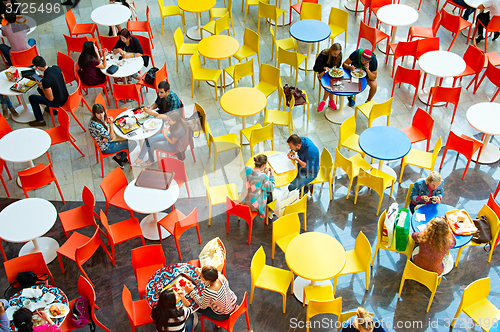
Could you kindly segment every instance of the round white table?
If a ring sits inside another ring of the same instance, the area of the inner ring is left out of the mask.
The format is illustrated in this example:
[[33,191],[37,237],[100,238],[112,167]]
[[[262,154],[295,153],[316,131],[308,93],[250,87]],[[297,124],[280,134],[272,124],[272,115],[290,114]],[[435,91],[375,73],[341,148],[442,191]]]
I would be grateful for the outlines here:
[[[101,72],[110,77],[117,78],[121,78],[130,76],[135,74],[139,72],[142,68],[144,64],[144,61],[142,57],[128,58],[119,61],[119,54],[113,55],[115,54],[108,54],[107,59],[107,66],[105,69],[101,69]],[[114,74],[110,74],[106,72],[107,68],[114,64],[118,66],[119,68]]]
[[[159,240],[157,225],[157,222],[167,215],[167,213],[160,213],[160,212],[169,208],[177,201],[179,194],[179,187],[175,180],[172,180],[169,189],[164,190],[135,186],[136,178],[134,180],[130,182],[124,192],[124,199],[127,205],[133,210],[139,213],[149,214],[147,217],[143,218],[140,224],[144,237],[149,240]],[[163,228],[162,228],[162,239],[163,239],[171,235]]]
[[57,256],[56,251],[59,247],[57,241],[49,237],[41,237],[51,229],[57,219],[57,212],[53,204],[44,199],[38,198],[27,198],[15,202],[4,208],[0,213],[0,237],[9,242],[20,243],[27,242],[20,250],[19,256],[25,255],[36,252],[41,252],[47,264],[54,260]]
[[[470,107],[467,111],[466,116],[467,120],[471,126],[481,132],[486,133],[483,142],[483,148],[477,152],[475,154],[472,159],[478,163],[489,164],[500,160],[500,152],[499,148],[489,143],[491,135],[500,135],[500,104],[492,102],[481,102]],[[479,160],[477,160],[477,155],[481,151],[481,154]]]
[[[431,51],[422,55],[419,60],[419,67],[428,74],[436,77],[435,82],[436,87],[440,85],[440,80],[443,78],[456,76],[462,73],[466,68],[466,64],[462,57],[454,53],[446,51]],[[423,88],[418,94],[421,101],[425,104],[427,104],[430,91],[430,88]],[[441,106],[446,103],[437,103],[433,106]]]
[[[390,44],[394,44],[397,31],[397,28],[411,25],[417,21],[419,16],[417,11],[411,7],[406,5],[400,4],[391,4],[381,7],[377,12],[377,18],[383,23],[387,25],[392,26],[391,33],[391,37]],[[381,52],[386,53],[386,43],[387,42],[383,41],[378,44],[378,48]]]
[[102,26],[111,26],[113,31],[113,35],[116,36],[117,32],[113,27],[129,20],[131,13],[130,9],[123,5],[119,4],[108,4],[99,7],[93,10],[91,14],[91,20],[95,23]]
[[[43,130],[36,128],[22,128],[9,133],[0,139],[0,158],[6,161],[15,163],[28,162],[31,169],[34,166],[33,160],[47,152],[51,145],[51,139],[49,134]],[[17,182],[20,187],[21,187],[20,179],[18,177]]]
[[[15,108],[19,116],[16,117],[12,116],[12,118],[15,122],[22,123],[27,123],[35,120],[35,119],[31,105],[26,103],[25,94],[17,92],[9,89],[16,82],[9,82],[5,74],[6,69],[0,73],[0,94],[8,96],[19,96],[22,104]],[[20,73],[21,71],[31,69],[26,67],[19,67],[18,69]],[[41,108],[42,114],[44,113],[44,108]]]
[[[36,22],[32,17],[24,15],[17,15],[17,19],[16,21],[20,23],[24,23],[24,24],[28,25],[29,29],[27,32],[27,35],[31,34],[36,28],[37,27]],[[1,27],[0,25],[0,29],[1,31]]]

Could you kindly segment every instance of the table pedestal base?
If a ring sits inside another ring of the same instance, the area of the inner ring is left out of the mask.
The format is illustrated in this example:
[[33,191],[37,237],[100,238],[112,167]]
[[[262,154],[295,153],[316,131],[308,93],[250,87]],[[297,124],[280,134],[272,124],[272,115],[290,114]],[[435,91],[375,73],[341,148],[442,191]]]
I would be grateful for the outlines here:
[[[232,77],[227,76],[225,82],[227,83],[222,87],[224,88],[232,85],[234,81]],[[214,85],[212,81],[206,81],[206,83],[212,87],[214,87]],[[218,88],[219,88],[223,85],[222,81],[221,84],[218,84]]]
[[[355,12],[356,6],[356,0],[348,0],[350,1],[346,1],[346,4],[345,2],[344,7],[348,10],[352,12]],[[362,12],[364,11],[364,7],[362,3],[359,3],[358,6],[358,12]]]
[[316,57],[312,50],[313,43],[307,43],[307,50],[306,59],[299,65],[299,69],[304,70],[306,70],[306,66],[308,71],[313,71],[313,69]]
[[[237,124],[239,125],[236,125],[230,129],[230,133],[235,133],[238,137],[239,140],[240,138],[240,132],[243,128],[242,124]],[[241,144],[245,145],[249,145],[249,141],[245,138],[247,137],[242,136]]]
[[[427,104],[430,92],[430,88],[424,88],[419,91],[418,96],[419,100],[425,104],[425,105],[429,105],[431,104]],[[438,102],[440,103],[436,103],[432,106],[437,107],[443,106],[447,103],[443,102]]]
[[[15,108],[19,115],[18,117],[11,116],[13,121],[20,123],[27,123],[31,121],[34,121],[35,119],[31,105],[26,105],[26,107],[22,105],[19,105],[19,106]],[[44,109],[42,107],[42,114],[44,113]]]
[[313,281],[305,279],[301,277],[297,277],[294,281],[294,290],[293,288],[294,296],[298,299],[296,300],[300,301],[302,304],[304,300],[303,297],[304,287],[311,286],[328,285],[332,285],[330,281],[331,280],[319,281]]
[[[140,226],[145,239],[158,241],[159,239],[157,226],[157,222],[167,215],[167,213],[157,213],[151,214],[142,219],[140,223]],[[162,227],[161,230],[162,239],[168,238],[171,234]]]
[[340,124],[341,124],[348,118],[354,115],[354,109],[350,107],[344,105],[345,96],[340,96],[338,107],[340,107],[336,110],[334,110],[329,107],[324,111],[326,119],[333,123]]
[[[199,41],[202,39],[201,36],[201,28],[197,27],[198,26],[193,26],[187,30],[186,35],[189,39],[197,41]],[[208,31],[207,30],[206,32],[207,36],[211,34]]]
[[23,246],[19,252],[19,256],[21,256],[33,253],[38,252],[42,253],[45,261],[48,264],[54,260],[57,256],[56,250],[60,247],[56,240],[49,237],[40,237],[40,238],[30,241]]
[[[492,144],[485,144],[487,145],[483,146],[481,154],[479,160],[477,158],[478,152],[481,150],[479,150],[473,155],[472,160],[478,163],[485,164],[489,164],[497,162],[500,158],[500,149]],[[486,138],[485,136],[485,143],[487,138],[489,142],[489,134]]]

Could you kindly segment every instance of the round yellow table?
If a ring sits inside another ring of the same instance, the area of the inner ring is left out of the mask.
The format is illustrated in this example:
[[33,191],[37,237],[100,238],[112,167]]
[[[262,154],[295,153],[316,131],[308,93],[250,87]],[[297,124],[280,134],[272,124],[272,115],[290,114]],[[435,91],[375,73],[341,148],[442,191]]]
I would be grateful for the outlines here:
[[197,21],[197,26],[189,28],[186,33],[186,34],[190,39],[199,41],[201,38],[201,12],[208,11],[215,6],[217,0],[178,0],[177,6],[184,11],[192,13],[196,13]]
[[345,250],[340,242],[331,236],[323,233],[315,232],[307,232],[298,236],[291,241],[288,246],[285,255],[286,262],[292,272],[299,276],[294,280],[294,294],[299,301],[303,303],[303,287],[313,285],[331,284],[330,280],[341,271],[344,267],[346,260]]
[[[239,42],[234,38],[230,36],[222,35],[213,35],[202,39],[198,44],[198,52],[203,56],[207,58],[217,60],[218,62],[218,69],[222,71],[221,60],[224,59],[229,58],[229,65],[231,65],[230,57],[234,55],[239,49]],[[207,81],[208,85],[212,85],[213,82]],[[232,82],[231,80],[226,86],[231,84]],[[222,87],[222,76],[221,79],[220,77]]]
[[[274,173],[275,185],[276,189],[281,187],[286,186],[292,182],[295,178],[296,177],[298,172],[297,168],[293,169],[295,170],[279,174]],[[247,161],[246,166],[255,167],[254,161],[254,157],[260,154],[263,154],[267,156],[273,155],[278,153],[282,153],[283,152],[275,151],[266,151],[257,154],[253,156]]]

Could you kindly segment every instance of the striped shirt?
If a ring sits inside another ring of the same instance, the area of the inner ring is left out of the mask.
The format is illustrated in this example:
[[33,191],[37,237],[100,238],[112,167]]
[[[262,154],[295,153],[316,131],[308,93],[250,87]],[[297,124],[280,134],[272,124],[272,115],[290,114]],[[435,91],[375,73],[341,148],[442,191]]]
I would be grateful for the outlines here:
[[200,309],[204,309],[209,307],[216,313],[221,315],[226,314],[230,314],[235,308],[237,299],[235,294],[229,287],[228,281],[223,275],[219,273],[219,279],[222,284],[219,290],[215,291],[205,287],[203,291],[202,296],[200,296],[194,292],[191,292],[190,295],[200,308]]
[[177,320],[174,318],[170,318],[168,322],[168,327],[163,327],[162,331],[177,332],[186,332],[186,323],[188,319],[193,313],[193,311],[191,307],[182,307],[182,309],[178,310],[179,316],[177,316]]

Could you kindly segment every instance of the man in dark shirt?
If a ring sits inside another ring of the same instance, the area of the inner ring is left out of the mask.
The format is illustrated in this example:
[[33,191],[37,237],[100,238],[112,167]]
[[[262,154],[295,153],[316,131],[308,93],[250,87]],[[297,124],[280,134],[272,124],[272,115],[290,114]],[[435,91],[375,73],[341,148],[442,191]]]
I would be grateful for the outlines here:
[[[370,88],[366,102],[371,101],[377,90],[377,80],[376,82],[377,74],[378,62],[376,56],[368,49],[357,49],[344,61],[343,66],[346,69],[351,71],[357,68],[363,69],[366,73],[367,84]],[[355,103],[352,97],[348,97],[349,102],[349,106],[354,107]]]
[[[158,84],[157,97],[156,101],[150,106],[145,110],[147,114],[166,120],[166,118],[159,115],[164,114],[176,110],[182,115],[184,113],[180,110],[182,107],[182,103],[180,99],[174,92],[170,90],[170,85],[167,81],[163,81]],[[158,108],[157,112],[152,110]]]
[[41,82],[37,82],[39,95],[34,94],[28,97],[33,110],[36,120],[29,122],[29,126],[46,126],[40,107],[40,104],[44,104],[47,107],[61,107],[67,100],[69,95],[65,83],[63,75],[60,68],[55,65],[48,67],[44,58],[40,56],[37,56],[33,58],[32,62],[36,69],[43,72],[43,78]]
[[[298,168],[298,173],[295,179],[290,184],[288,188],[290,192],[291,190],[299,189],[308,184],[316,178],[319,171],[319,153],[318,149],[312,141],[306,137],[300,137],[294,133],[286,140],[291,150],[288,154],[288,157],[292,160],[296,161]],[[307,193],[307,187],[304,188],[304,193]]]

